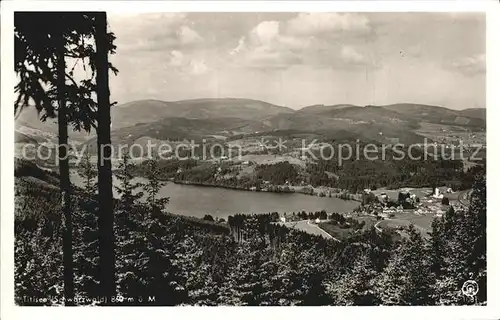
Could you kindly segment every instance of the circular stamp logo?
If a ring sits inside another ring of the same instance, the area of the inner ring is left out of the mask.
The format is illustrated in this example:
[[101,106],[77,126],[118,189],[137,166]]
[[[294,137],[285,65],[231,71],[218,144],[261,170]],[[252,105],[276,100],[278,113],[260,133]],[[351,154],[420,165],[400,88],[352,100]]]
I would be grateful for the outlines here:
[[479,290],[479,287],[476,281],[472,280],[468,280],[466,281],[465,281],[462,287],[462,293],[466,296],[471,297],[475,297]]

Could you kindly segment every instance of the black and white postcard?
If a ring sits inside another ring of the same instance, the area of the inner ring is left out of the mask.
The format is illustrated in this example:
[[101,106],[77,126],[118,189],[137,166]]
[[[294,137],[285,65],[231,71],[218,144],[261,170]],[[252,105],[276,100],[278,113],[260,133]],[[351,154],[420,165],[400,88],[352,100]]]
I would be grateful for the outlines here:
[[[498,281],[494,250],[495,224],[495,169],[486,163],[495,159],[496,78],[495,33],[498,2],[392,3],[362,2],[239,2],[48,2],[2,2],[2,307],[5,319],[44,316],[63,309],[66,317],[100,317],[99,312],[147,316],[151,312],[170,317],[285,317],[375,315],[386,318],[423,315],[427,317],[492,319],[498,316]],[[218,308],[224,306],[258,306],[262,308]],[[180,308],[207,305],[215,308]]]

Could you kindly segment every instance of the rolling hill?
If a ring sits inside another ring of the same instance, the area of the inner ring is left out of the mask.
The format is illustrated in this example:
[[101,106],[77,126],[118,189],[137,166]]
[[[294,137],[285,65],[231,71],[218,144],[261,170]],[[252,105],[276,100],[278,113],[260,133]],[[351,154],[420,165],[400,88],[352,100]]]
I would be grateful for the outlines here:
[[307,106],[302,108],[297,111],[301,113],[318,114],[323,114],[336,111],[344,108],[357,107],[357,106],[350,104],[325,105],[321,104],[316,104],[318,105]]
[[[111,136],[111,140],[114,145],[127,144],[139,144],[145,146],[148,140],[157,141],[189,141],[193,140],[199,142],[203,139],[212,140],[239,134],[245,134],[271,130],[271,128],[259,121],[227,117],[221,118],[199,119],[193,119],[178,117],[168,117],[154,122],[146,123],[140,123],[129,127],[125,127],[113,130]],[[91,152],[96,152],[96,136],[86,142]]]
[[38,143],[37,139],[34,138],[26,134],[24,134],[16,130],[15,132],[14,139],[15,139],[14,142],[17,143],[27,143],[35,145]]
[[[432,123],[469,126],[476,127],[485,127],[485,112],[483,117],[480,110],[486,110],[484,109],[477,109],[455,110],[442,107],[426,105],[405,103],[400,104],[395,104],[382,106],[382,108],[394,111],[401,114],[411,117],[416,120],[420,121],[424,121]],[[473,115],[477,114],[477,116]]]
[[[112,140],[113,144],[129,143],[146,138],[160,140],[200,140],[204,138],[221,138],[244,134],[263,132],[280,132],[295,131],[315,133],[333,140],[337,137],[356,138],[373,141],[410,143],[421,142],[422,138],[415,130],[424,122],[437,124],[484,128],[486,116],[485,109],[453,110],[436,106],[406,103],[377,106],[357,106],[349,104],[327,105],[314,105],[295,110],[256,100],[226,98],[224,99],[197,99],[168,102],[156,100],[145,100],[135,101],[112,107],[111,111],[112,123]],[[53,120],[42,123],[34,108],[25,108],[16,121],[16,129],[19,133],[18,139],[25,141],[30,138],[38,140],[55,140],[57,136],[57,123]],[[95,145],[95,135],[70,131],[70,139]]]
[[406,121],[419,122],[423,121],[432,123],[478,127],[485,127],[485,109],[475,108],[476,109],[454,110],[442,107],[421,104],[401,103],[388,105],[374,106],[334,105],[329,106],[319,105],[306,107],[298,111],[300,113],[317,115],[335,118],[347,119],[361,121],[383,122]]
[[[359,139],[363,141],[375,141],[383,143],[421,143],[424,138],[412,131],[417,126],[413,121],[396,118],[391,112],[389,117],[384,117],[380,114],[388,114],[385,110],[378,114],[365,116],[359,109],[365,109],[360,107],[351,107],[356,109],[352,111],[350,107],[345,109],[346,113],[327,116],[326,115],[314,114],[310,115],[298,112],[290,115],[279,115],[271,117],[265,120],[264,123],[278,130],[299,130],[317,133],[326,139],[341,140],[354,140]],[[368,114],[372,113],[373,109],[368,109]]]
[[315,110],[314,114],[328,117],[336,119],[347,119],[352,121],[365,122],[378,122],[393,122],[410,121],[411,117],[382,107],[374,106],[358,107],[360,106],[347,106],[345,107],[332,109],[328,108],[322,112],[319,110]]
[[481,119],[486,121],[486,108],[470,108],[468,109],[460,110],[459,112],[462,116],[467,117],[471,117]]
[[170,117],[179,117],[191,119],[234,118],[238,118],[246,120],[258,120],[281,113],[285,114],[294,113],[292,109],[275,105],[262,101],[247,99],[239,99],[227,98],[225,99],[205,99],[185,100],[173,102],[168,102],[156,100],[145,100],[135,101],[113,107],[111,112],[112,118],[113,128],[121,128],[131,126],[140,123],[147,123],[157,121],[158,119]]
[[[156,100],[139,100],[111,107],[111,114],[112,128],[113,130],[140,124],[151,123],[163,118],[172,117],[194,119],[233,118],[237,118],[247,120],[259,120],[273,115],[294,113],[292,109],[257,100],[245,99],[226,98],[224,99],[202,99],[186,100],[171,102]],[[57,122],[53,119],[49,119],[44,122],[39,121],[40,116],[33,107],[26,107],[19,115],[16,120],[16,125],[20,125],[28,127],[57,135]],[[69,135],[71,139],[82,141],[87,140],[90,136],[85,132],[78,132],[70,130]]]
[[[39,115],[34,107],[26,107],[19,113],[15,119],[15,123],[16,131],[30,136],[38,140],[50,140],[55,142],[57,140],[58,130],[57,119],[47,119],[46,121],[42,122]],[[71,127],[68,127],[68,135],[70,140],[81,142],[86,140],[93,135],[83,131],[73,131]]]

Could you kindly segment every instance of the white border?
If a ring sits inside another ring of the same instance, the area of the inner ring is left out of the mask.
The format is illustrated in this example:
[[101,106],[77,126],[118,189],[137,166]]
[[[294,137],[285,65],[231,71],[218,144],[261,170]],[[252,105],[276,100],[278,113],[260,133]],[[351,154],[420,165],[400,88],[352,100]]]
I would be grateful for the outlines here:
[[[500,189],[500,169],[493,161],[495,156],[499,154],[495,139],[499,129],[494,121],[500,117],[498,93],[500,84],[499,66],[500,50],[499,44],[500,18],[498,1],[479,1],[348,1],[315,1],[303,2],[281,1],[198,1],[167,2],[97,1],[31,1],[1,2],[1,106],[1,152],[2,156],[1,167],[1,268],[1,319],[35,318],[59,319],[96,317],[109,318],[119,317],[129,319],[149,316],[202,319],[218,319],[222,317],[230,319],[254,319],[261,316],[269,319],[286,318],[308,319],[312,316],[337,317],[352,319],[364,317],[375,317],[385,319],[415,318],[464,319],[493,319],[500,318],[500,276],[500,259],[498,249],[493,247],[499,242],[495,228],[500,225],[500,220],[495,209],[500,207],[499,197],[494,196],[496,191]],[[128,13],[160,11],[167,12],[240,12],[244,11],[263,12],[302,12],[336,11],[359,12],[445,12],[449,11],[458,12],[474,11],[487,12],[487,96],[488,194],[488,281],[488,307],[334,307],[282,308],[278,307],[252,308],[225,307],[211,308],[182,307],[166,308],[110,307],[49,308],[37,307],[18,307],[13,304],[13,199],[14,195],[13,162],[11,156],[14,152],[14,122],[12,108],[14,97],[12,88],[15,82],[13,69],[13,14],[15,10],[36,11],[53,11],[58,10],[75,11],[86,10]]]

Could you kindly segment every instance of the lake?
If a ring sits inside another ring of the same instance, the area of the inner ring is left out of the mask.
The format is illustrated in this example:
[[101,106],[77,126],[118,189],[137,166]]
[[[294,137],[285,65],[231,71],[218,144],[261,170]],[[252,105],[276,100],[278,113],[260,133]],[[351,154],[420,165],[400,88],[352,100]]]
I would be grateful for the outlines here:
[[[167,206],[167,211],[177,214],[198,217],[202,217],[206,214],[225,219],[230,215],[238,213],[266,213],[271,212],[288,213],[301,211],[312,212],[324,210],[328,212],[350,212],[359,205],[359,202],[351,201],[346,201],[335,198],[311,196],[297,193],[287,193],[255,192],[221,188],[176,184],[169,182],[160,191],[161,197],[170,197],[170,202]],[[82,181],[76,174],[71,174],[71,182],[81,187],[83,185]],[[145,179],[137,178],[136,181],[145,182]],[[117,184],[116,179],[113,184]]]

